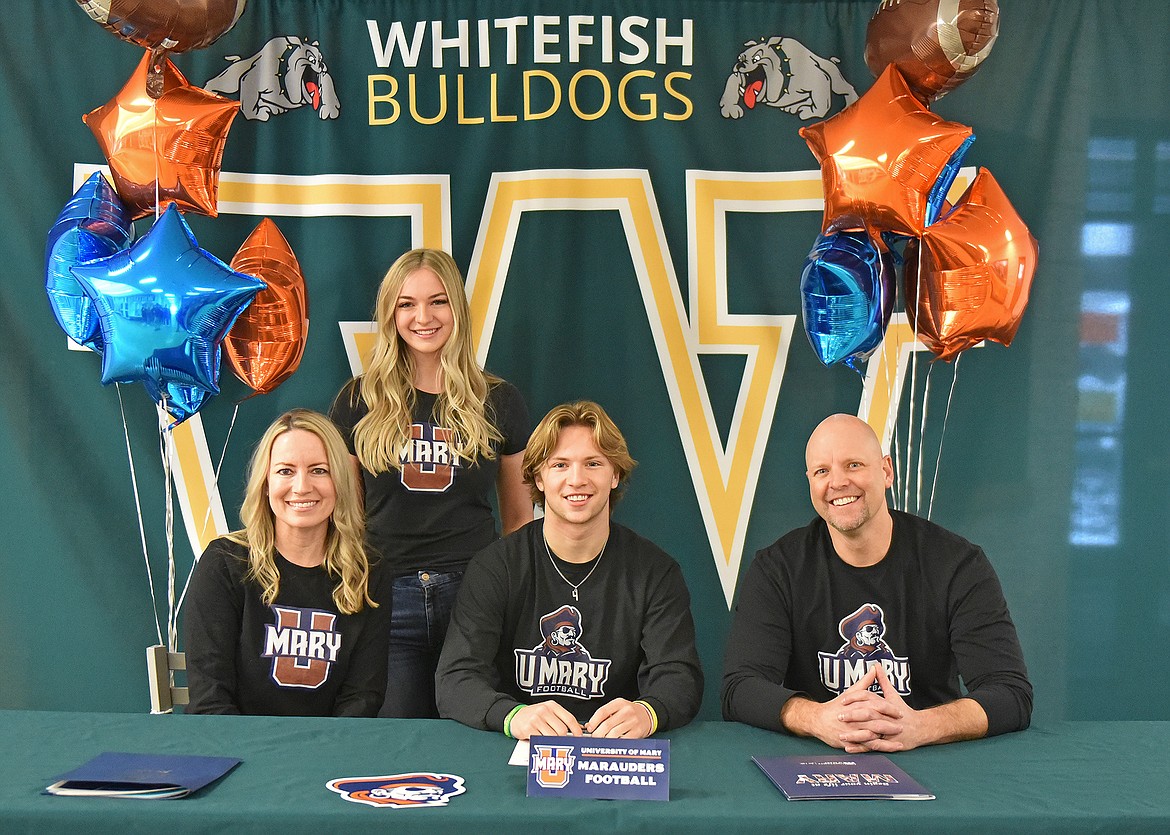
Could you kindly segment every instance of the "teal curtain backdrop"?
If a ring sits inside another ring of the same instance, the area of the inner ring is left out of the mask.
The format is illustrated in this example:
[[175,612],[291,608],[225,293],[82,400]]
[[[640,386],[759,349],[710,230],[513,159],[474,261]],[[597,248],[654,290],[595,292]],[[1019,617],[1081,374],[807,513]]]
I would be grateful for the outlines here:
[[[449,247],[469,278],[481,355],[489,369],[519,385],[536,416],[564,399],[597,398],[613,413],[640,464],[615,517],[656,541],[682,563],[691,591],[708,684],[702,716],[717,718],[722,651],[738,578],[756,551],[813,516],[803,472],[803,442],[827,413],[856,412],[892,428],[853,370],[821,367],[801,330],[799,271],[821,224],[818,166],[797,130],[846,107],[842,95],[828,93],[825,112],[802,117],[762,103],[730,119],[719,104],[744,42],[780,35],[836,66],[859,95],[874,81],[862,58],[873,2],[725,2],[251,0],[235,28],[211,46],[173,59],[193,85],[205,86],[236,60],[276,51],[286,84],[297,56],[314,49],[326,63],[334,96],[260,120],[253,103],[276,82],[255,70],[240,83],[245,112],[234,121],[223,158],[219,218],[186,215],[200,245],[227,262],[262,215],[274,218],[306,273],[312,324],[301,368],[273,393],[243,401],[250,391],[224,368],[221,394],[200,411],[173,489],[176,584],[181,591],[206,517],[211,530],[235,528],[246,458],[265,425],[292,405],[325,409],[352,371],[360,340],[383,271],[402,250],[425,243]],[[1151,648],[1170,628],[1165,360],[1170,212],[1169,6],[1160,1],[1001,0],[1001,35],[982,70],[931,108],[977,134],[964,164],[991,170],[1041,245],[1030,306],[1014,343],[968,350],[956,367],[913,355],[896,408],[899,501],[984,546],[1002,578],[1036,688],[1037,717],[1170,719],[1170,664]],[[65,0],[33,0],[4,7],[0,77],[6,96],[0,131],[0,462],[7,477],[0,486],[0,707],[139,712],[148,708],[143,652],[167,614],[166,489],[155,409],[138,384],[102,387],[97,356],[69,349],[44,294],[45,236],[83,174],[106,162],[81,116],[115,96],[143,55]]]

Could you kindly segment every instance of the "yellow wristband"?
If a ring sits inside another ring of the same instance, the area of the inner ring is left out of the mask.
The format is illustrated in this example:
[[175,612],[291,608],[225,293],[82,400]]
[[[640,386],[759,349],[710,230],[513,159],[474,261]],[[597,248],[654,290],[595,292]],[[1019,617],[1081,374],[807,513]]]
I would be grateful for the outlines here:
[[653,735],[658,728],[658,719],[655,711],[651,705],[647,702],[642,700],[638,700],[633,702],[643,707],[649,715],[651,722],[651,728],[648,735]]
[[503,731],[506,736],[513,739],[510,729],[511,723],[514,716],[522,709],[527,706],[523,704],[518,704],[512,709],[506,717],[503,724]]

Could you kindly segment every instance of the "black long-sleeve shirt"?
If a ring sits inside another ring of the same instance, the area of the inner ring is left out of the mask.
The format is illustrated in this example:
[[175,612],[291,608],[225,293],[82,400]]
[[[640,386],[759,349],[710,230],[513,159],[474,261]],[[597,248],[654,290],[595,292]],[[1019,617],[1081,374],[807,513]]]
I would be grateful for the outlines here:
[[331,595],[336,582],[323,567],[303,568],[275,555],[282,583],[273,606],[263,604],[258,583],[247,580],[247,547],[222,537],[209,544],[193,573],[184,609],[184,641],[190,697],[187,713],[331,716],[376,716],[385,694],[392,578],[375,566],[369,581],[370,596],[381,605],[349,615],[339,613]]
[[[481,551],[469,564],[452,616],[436,676],[438,705],[441,715],[481,729],[502,730],[504,719],[515,706],[553,699],[585,723],[599,707],[616,698],[645,701],[655,710],[660,731],[687,724],[695,715],[702,699],[703,677],[696,648],[689,594],[679,565],[656,545],[612,522],[609,540],[601,557],[582,566],[563,562],[546,552],[540,519]],[[576,601],[566,579],[580,584]]]
[[826,523],[819,518],[759,552],[741,581],[740,595],[726,649],[721,698],[724,718],[779,731],[781,707],[797,693],[818,702],[829,701],[863,675],[871,662],[880,660],[903,699],[914,709],[933,707],[966,696],[980,704],[988,717],[988,736],[1027,728],[1031,718],[1032,692],[1018,639],[997,576],[982,550],[968,541],[918,517],[893,510],[893,541],[884,560],[863,569],[847,565],[835,552]]

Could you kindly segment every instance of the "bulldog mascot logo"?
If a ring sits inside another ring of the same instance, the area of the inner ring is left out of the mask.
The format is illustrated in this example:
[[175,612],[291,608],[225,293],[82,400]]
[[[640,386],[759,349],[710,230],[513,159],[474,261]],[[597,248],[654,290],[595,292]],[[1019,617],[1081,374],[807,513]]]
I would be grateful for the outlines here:
[[239,94],[240,112],[249,120],[266,121],[272,116],[309,105],[322,120],[339,118],[340,106],[333,82],[317,42],[307,43],[296,37],[279,36],[271,39],[255,54],[249,57],[227,56],[226,60],[232,62],[225,70],[203,85],[206,90],[222,95]]
[[793,38],[774,36],[764,40],[747,42],[727,80],[720,102],[720,111],[723,118],[740,119],[744,114],[744,108],[751,110],[761,103],[777,108],[805,120],[825,118],[831,108],[834,94],[844,97],[845,107],[857,100],[858,96],[854,88],[842,75],[836,57],[827,59],[817,55]]

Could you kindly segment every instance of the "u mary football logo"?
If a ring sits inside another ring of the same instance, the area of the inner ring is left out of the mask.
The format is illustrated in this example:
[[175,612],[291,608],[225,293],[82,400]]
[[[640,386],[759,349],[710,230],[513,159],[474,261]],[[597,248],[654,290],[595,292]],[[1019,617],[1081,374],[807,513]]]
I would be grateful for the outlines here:
[[544,788],[563,788],[567,785],[572,774],[575,761],[573,754],[574,746],[533,745],[530,753],[531,761],[531,773],[536,775],[537,784]]
[[341,778],[327,783],[327,788],[339,794],[347,801],[380,807],[400,808],[424,808],[446,806],[450,799],[465,792],[463,778],[455,775],[428,773],[407,773],[387,776],[351,778]]

